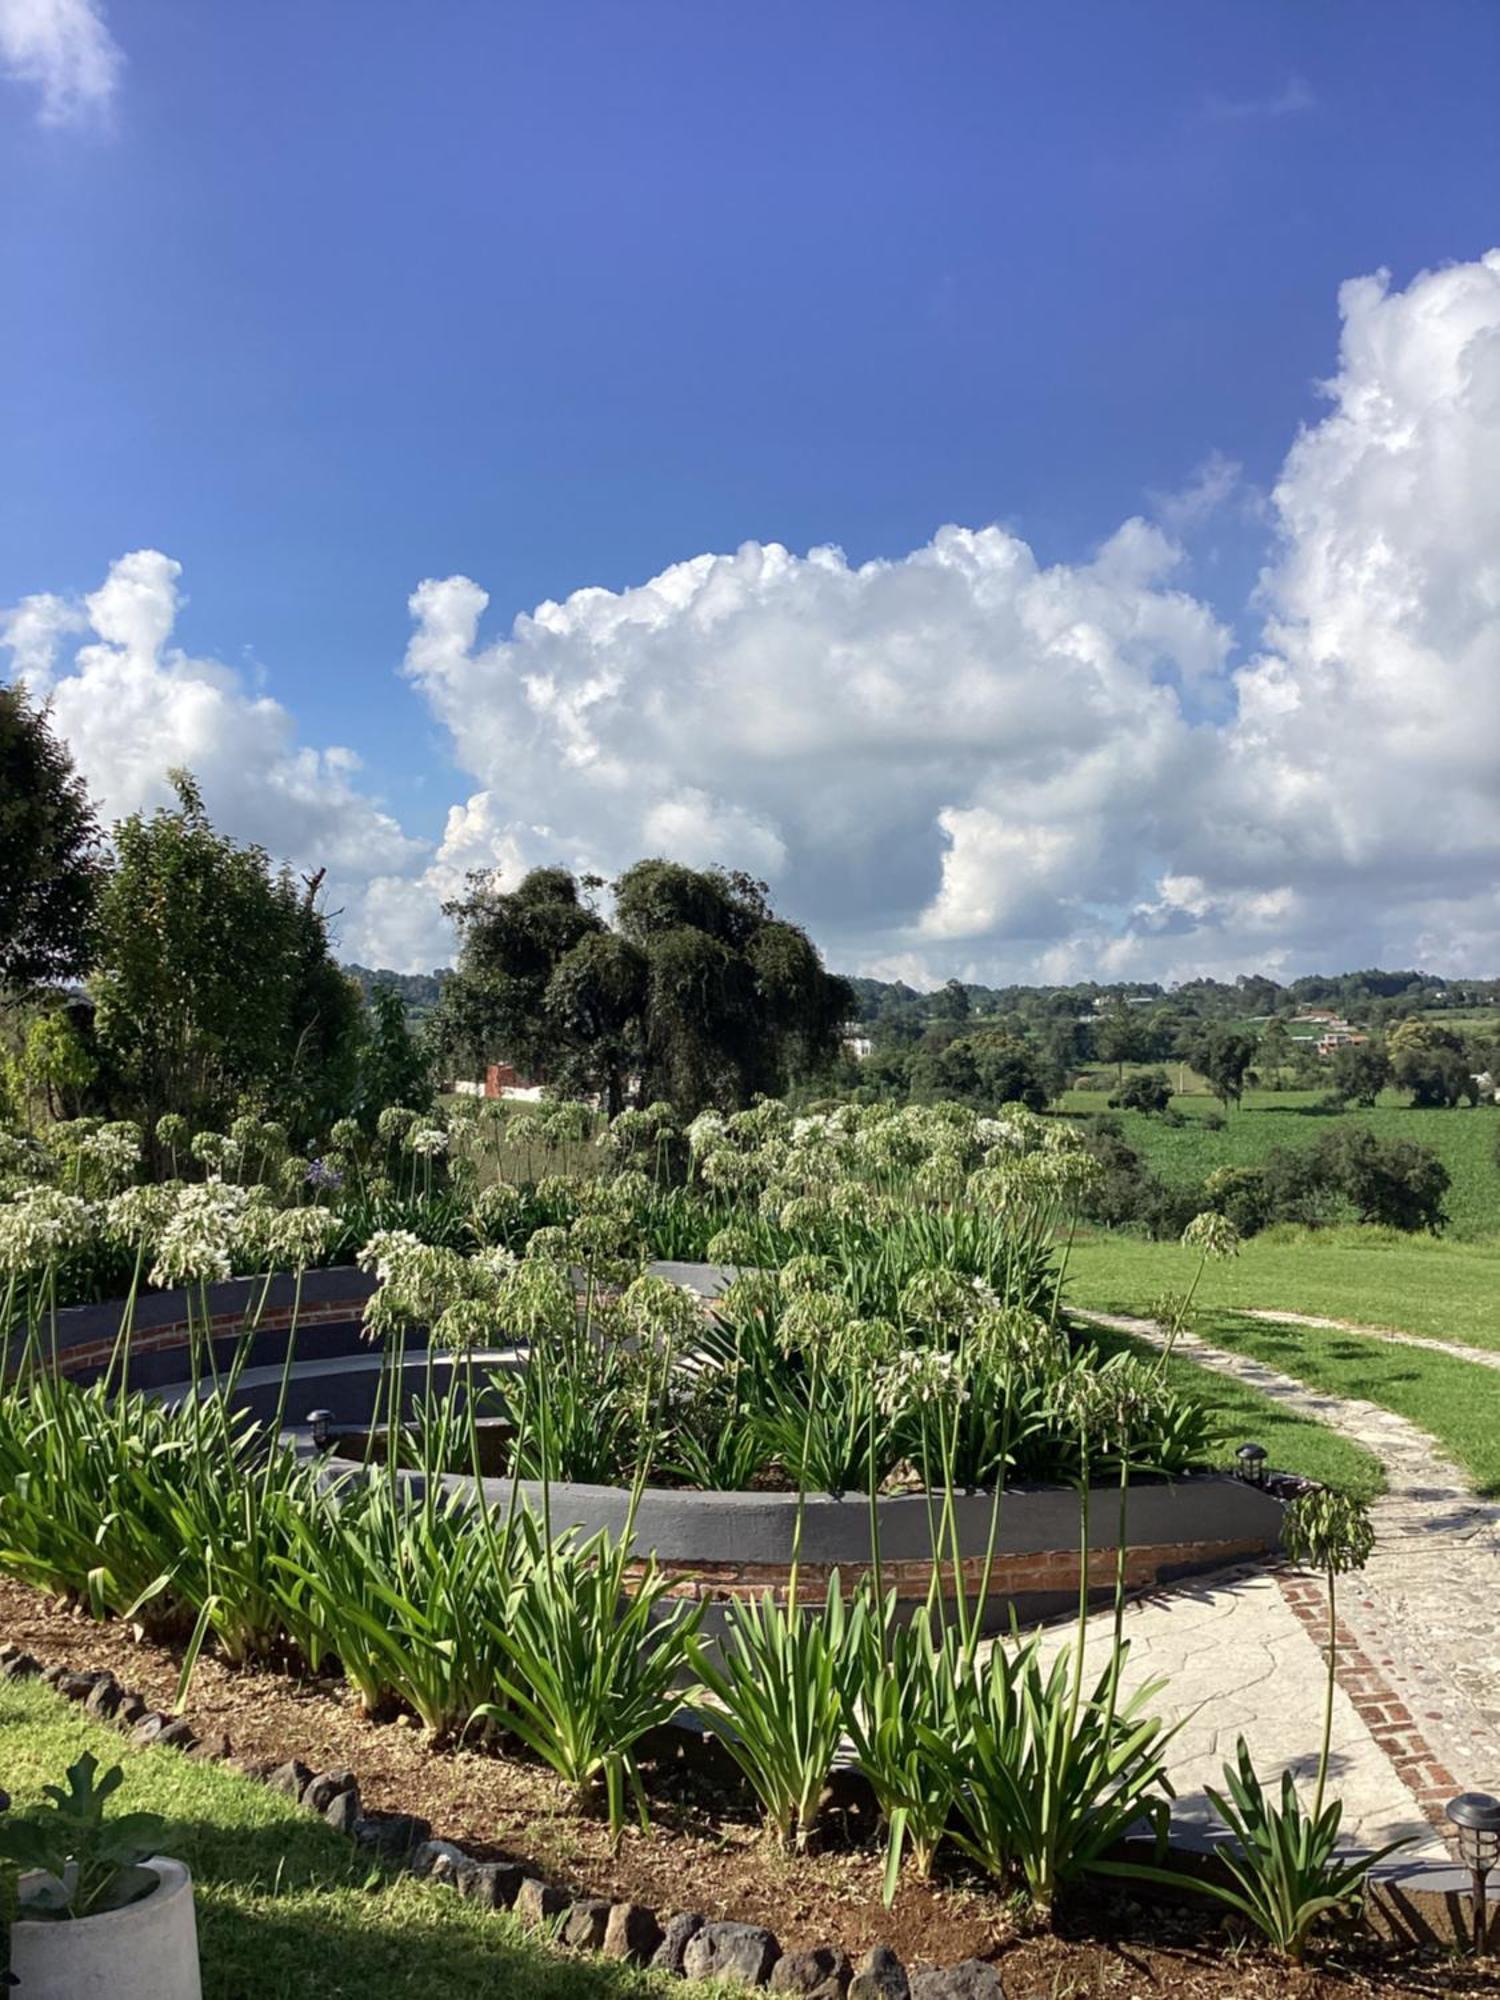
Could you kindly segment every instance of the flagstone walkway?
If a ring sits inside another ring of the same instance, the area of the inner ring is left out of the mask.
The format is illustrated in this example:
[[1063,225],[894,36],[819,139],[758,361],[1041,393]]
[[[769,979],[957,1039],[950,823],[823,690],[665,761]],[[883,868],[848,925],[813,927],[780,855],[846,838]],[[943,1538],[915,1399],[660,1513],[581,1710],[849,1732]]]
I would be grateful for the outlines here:
[[[1374,1452],[1384,1467],[1388,1489],[1372,1506],[1377,1541],[1367,1569],[1340,1587],[1340,1684],[1372,1735],[1431,1819],[1438,1818],[1443,1800],[1455,1790],[1478,1789],[1500,1794],[1500,1505],[1479,1499],[1430,1435],[1404,1419],[1369,1402],[1321,1392],[1255,1359],[1183,1334],[1175,1351],[1345,1433]],[[1291,1614],[1310,1632],[1316,1630],[1322,1591],[1315,1581],[1287,1572],[1278,1583]],[[1115,1315],[1081,1315],[1161,1347],[1165,1337],[1154,1322]],[[1284,1696],[1280,1686],[1266,1700],[1273,1714]],[[1237,1651],[1242,1633],[1237,1625],[1232,1644]]]

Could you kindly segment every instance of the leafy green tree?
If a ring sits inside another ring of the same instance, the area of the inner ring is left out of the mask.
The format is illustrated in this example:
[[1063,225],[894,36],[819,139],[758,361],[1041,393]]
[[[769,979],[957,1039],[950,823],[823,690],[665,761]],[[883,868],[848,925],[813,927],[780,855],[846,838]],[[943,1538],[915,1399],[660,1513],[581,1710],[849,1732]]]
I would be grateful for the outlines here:
[[1342,1103],[1352,1102],[1365,1107],[1372,1107],[1391,1076],[1391,1063],[1384,1046],[1377,1041],[1344,1044],[1335,1050],[1330,1065],[1331,1087],[1330,1096]]
[[1125,1063],[1146,1060],[1152,1045],[1150,1024],[1143,1016],[1143,1010],[1130,1008],[1122,1000],[1118,1002],[1094,1022],[1094,1045],[1099,1060],[1117,1065],[1118,1082],[1123,1083]]
[[69,1115],[95,1077],[97,1066],[65,1009],[53,1006],[38,1013],[29,1023],[17,1068],[28,1103],[33,1093],[40,1095],[53,1119]]
[[467,898],[450,907],[462,939],[459,965],[440,1002],[438,1028],[446,1052],[476,1062],[505,1057],[569,1095],[599,1094],[612,1112],[634,1091],[641,1103],[666,1098],[687,1115],[706,1105],[736,1106],[824,1069],[838,1057],[841,1025],[855,1009],[850,986],[827,973],[806,934],[773,915],[765,886],[745,874],[652,859],[628,868],[613,885],[614,923],[609,926],[588,898],[602,883],[557,869],[534,870],[511,892],[474,877]]
[[971,1005],[969,994],[961,981],[950,978],[942,988],[931,997],[930,1010],[933,1019],[962,1023],[970,1019]]
[[81,979],[91,963],[93,923],[104,865],[96,816],[66,749],[51,728],[46,711],[31,704],[22,686],[0,686],[0,993]]
[[1381,1140],[1364,1125],[1347,1124],[1326,1133],[1313,1150],[1318,1169],[1351,1202],[1359,1221],[1410,1231],[1439,1232],[1446,1220],[1443,1203],[1450,1185],[1449,1173],[1434,1150],[1410,1139]]
[[1256,1039],[1248,1033],[1221,1023],[1208,1023],[1191,1034],[1186,1043],[1187,1058],[1205,1079],[1216,1097],[1227,1107],[1240,1102],[1244,1092],[1246,1074],[1256,1054]]
[[406,1006],[397,988],[386,980],[376,980],[370,988],[359,1059],[361,1117],[371,1128],[383,1107],[397,1105],[420,1110],[429,1106],[433,1093],[430,1057],[409,1026]]
[[1150,1115],[1162,1115],[1170,1109],[1172,1094],[1171,1083],[1164,1073],[1158,1070],[1137,1072],[1128,1078],[1108,1100],[1112,1109],[1131,1109]]
[[1401,1022],[1391,1033],[1388,1044],[1392,1082],[1399,1088],[1410,1090],[1414,1107],[1453,1107],[1465,1098],[1477,1103],[1479,1091],[1469,1053],[1456,1030],[1416,1017]]
[[301,1132],[320,1129],[356,1098],[360,1006],[358,992],[329,955],[325,918],[315,905],[316,880],[302,889],[257,846],[241,846],[213,829],[191,776],[174,772],[177,805],[127,817],[113,832],[117,861],[101,901],[98,958],[94,981],[96,1033],[105,1080],[117,1109],[153,1128],[163,1112],[178,1112],[195,1124],[220,1123],[241,1107],[273,1112]]

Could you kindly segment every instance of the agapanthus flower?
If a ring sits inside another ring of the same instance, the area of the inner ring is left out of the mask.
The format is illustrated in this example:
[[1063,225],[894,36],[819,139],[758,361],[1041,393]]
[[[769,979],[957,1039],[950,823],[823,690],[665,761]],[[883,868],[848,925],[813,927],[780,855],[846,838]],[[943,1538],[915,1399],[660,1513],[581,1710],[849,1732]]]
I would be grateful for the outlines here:
[[392,1105],[383,1108],[377,1117],[377,1134],[384,1144],[393,1145],[401,1142],[410,1128],[417,1122],[418,1113],[405,1107]]
[[876,1381],[876,1403],[887,1417],[898,1417],[923,1408],[941,1406],[956,1408],[966,1401],[968,1392],[954,1354],[930,1348],[902,1349],[882,1367]]
[[344,1186],[344,1175],[335,1164],[325,1157],[316,1157],[307,1163],[303,1177],[305,1185],[320,1191],[337,1191]]
[[441,1127],[431,1124],[418,1124],[408,1129],[403,1142],[406,1150],[416,1156],[430,1159],[446,1154],[450,1141],[448,1132]]
[[26,1278],[38,1275],[89,1241],[95,1225],[95,1212],[86,1200],[49,1187],[26,1189],[0,1208],[0,1277]]
[[319,1263],[327,1254],[342,1225],[338,1217],[325,1208],[313,1205],[287,1209],[274,1215],[269,1232],[270,1263],[274,1267],[299,1273]]
[[1238,1228],[1228,1217],[1211,1208],[1194,1217],[1184,1229],[1181,1241],[1184,1247],[1220,1259],[1238,1256],[1241,1245],[1241,1237]]
[[476,1223],[483,1233],[502,1232],[513,1223],[524,1205],[524,1199],[519,1188],[504,1180],[497,1180],[481,1190],[474,1201],[473,1210]]
[[172,1183],[148,1183],[127,1187],[109,1200],[105,1212],[106,1227],[110,1235],[126,1244],[142,1244],[152,1249],[176,1210],[179,1187]]

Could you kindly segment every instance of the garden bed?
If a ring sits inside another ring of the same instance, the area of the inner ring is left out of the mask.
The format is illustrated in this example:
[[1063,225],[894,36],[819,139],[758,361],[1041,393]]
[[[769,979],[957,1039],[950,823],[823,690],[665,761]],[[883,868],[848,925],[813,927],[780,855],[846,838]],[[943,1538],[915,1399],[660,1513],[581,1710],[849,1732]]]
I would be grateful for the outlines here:
[[[723,1769],[710,1763],[651,1775],[661,1801],[658,1826],[648,1838],[631,1832],[614,1855],[603,1822],[579,1817],[566,1789],[533,1762],[466,1752],[434,1755],[412,1727],[364,1722],[342,1688],[255,1671],[236,1672],[205,1658],[194,1681],[189,1713],[200,1737],[227,1735],[236,1762],[256,1770],[296,1757],[325,1769],[344,1764],[357,1772],[367,1807],[423,1814],[440,1834],[486,1857],[521,1861],[547,1879],[590,1894],[766,1924],[787,1949],[832,1942],[855,1956],[877,1942],[890,1943],[909,1968],[977,1957],[996,1964],[1010,2000],[1053,2000],[1053,1996],[1161,1996],[1161,2000],[1326,2000],[1371,1991],[1393,2000],[1493,1992],[1494,1964],[1456,1961],[1447,1952],[1350,1939],[1327,1971],[1294,1969],[1236,1944],[1232,1927],[1189,1905],[1149,1904],[1095,1885],[1062,1910],[1055,1934],[1016,1916],[1012,1906],[952,1870],[932,1886],[904,1879],[891,1911],[880,1908],[878,1850],[858,1844],[858,1825],[830,1811],[818,1852],[793,1862],[761,1837],[755,1814]],[[0,1638],[81,1671],[110,1669],[154,1704],[171,1706],[181,1657],[170,1648],[134,1643],[121,1625],[96,1625],[10,1580],[0,1579]]]

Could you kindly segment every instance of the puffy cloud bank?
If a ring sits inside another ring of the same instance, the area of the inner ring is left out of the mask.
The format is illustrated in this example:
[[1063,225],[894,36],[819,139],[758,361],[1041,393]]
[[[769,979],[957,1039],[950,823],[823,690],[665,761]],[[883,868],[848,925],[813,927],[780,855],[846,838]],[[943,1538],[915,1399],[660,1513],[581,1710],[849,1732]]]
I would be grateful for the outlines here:
[[947,527],[907,556],[854,566],[835,548],[795,555],[773,543],[696,556],[629,590],[583,589],[486,637],[487,593],[465,576],[423,582],[413,594],[405,676],[443,725],[471,786],[435,851],[421,852],[360,790],[349,753],[298,748],[286,710],[170,646],[177,566],[150,551],[123,559],[84,604],[28,598],[5,628],[20,673],[51,696],[84,770],[110,812],[157,797],[167,764],[191,763],[221,821],[305,862],[328,862],[350,906],[346,945],[384,963],[426,965],[448,949],[437,905],[473,866],[516,871],[547,858],[609,870],[649,851],[761,873],[839,964],[919,977],[1147,976],[1374,961],[1492,968],[1500,924],[1500,252],[1391,289],[1383,276],[1342,288],[1343,335],[1327,413],[1292,444],[1271,500],[1257,652],[1238,663],[1229,630],[1185,585],[1181,550],[1161,527],[1129,520],[1086,561],[1045,567],[1007,530]]

